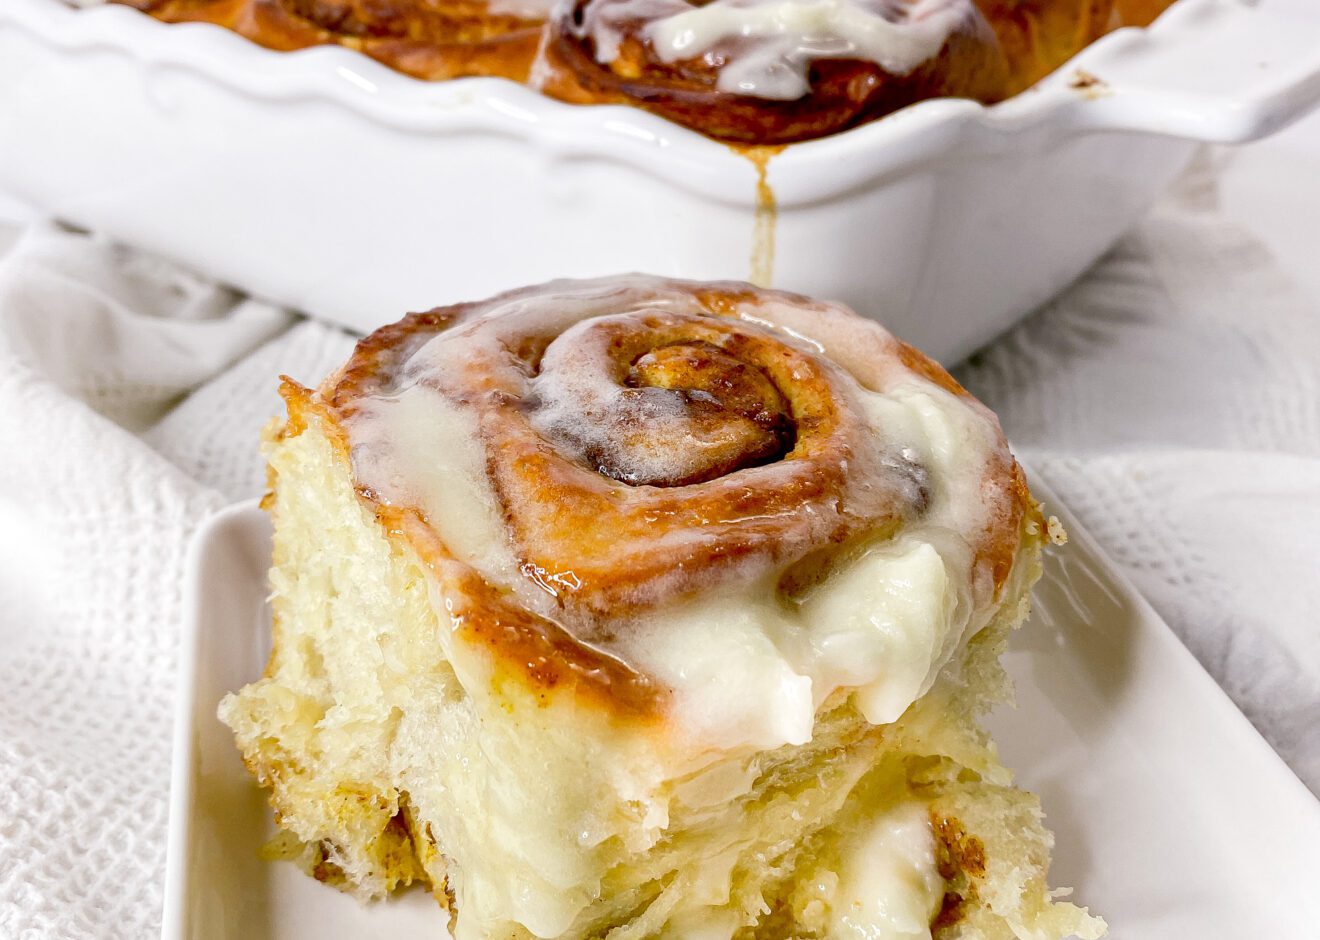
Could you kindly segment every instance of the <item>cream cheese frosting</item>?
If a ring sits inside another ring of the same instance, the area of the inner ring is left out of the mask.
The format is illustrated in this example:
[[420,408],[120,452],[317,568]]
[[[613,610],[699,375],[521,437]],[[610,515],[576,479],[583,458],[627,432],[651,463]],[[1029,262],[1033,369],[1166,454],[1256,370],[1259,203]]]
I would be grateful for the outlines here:
[[941,904],[945,883],[937,869],[935,841],[925,804],[907,800],[870,815],[858,829],[844,836],[837,882],[830,907],[830,935],[834,940],[931,940],[931,923]]
[[589,10],[586,17],[598,60],[607,64],[617,57],[621,34],[619,24],[630,21],[645,21],[644,35],[662,62],[672,63],[703,56],[716,58],[721,66],[716,87],[723,92],[777,100],[794,100],[809,93],[808,73],[812,62],[823,59],[850,59],[872,62],[894,75],[905,75],[936,56],[954,32],[977,27],[978,14],[971,0],[715,0],[698,6],[685,0],[626,0]]
[[[871,443],[924,469],[924,507],[896,535],[861,541],[842,554],[823,576],[798,591],[783,589],[784,564],[765,563],[758,573],[646,605],[589,642],[673,690],[671,727],[696,747],[723,750],[805,743],[810,740],[815,714],[837,690],[851,690],[861,713],[873,724],[893,722],[928,689],[959,646],[985,623],[993,609],[994,583],[972,547],[987,525],[983,480],[1003,441],[985,409],[912,370],[866,358],[864,351],[889,338],[879,326],[849,314],[838,319],[766,301],[749,307],[742,322],[774,333],[777,342],[842,365],[844,391],[857,402]],[[529,298],[443,331],[411,351],[391,385],[357,401],[345,422],[356,481],[386,503],[417,506],[456,557],[493,583],[545,608],[556,586],[545,579],[578,577],[571,571],[542,572],[535,585],[515,550],[487,464],[489,446],[471,404],[441,390],[432,379],[461,369],[476,348],[499,349],[500,316],[526,317],[562,336],[551,341],[542,361],[550,361],[572,318],[591,324],[591,312],[561,313],[565,303],[595,304],[612,317],[621,309],[648,314],[683,306],[676,298],[655,297],[652,279],[636,278],[625,283],[648,293],[640,306],[629,291],[602,299],[586,287],[553,292],[553,305]],[[774,473],[775,464],[725,476],[723,482],[753,473]],[[568,594],[575,586],[566,579],[559,586]]]

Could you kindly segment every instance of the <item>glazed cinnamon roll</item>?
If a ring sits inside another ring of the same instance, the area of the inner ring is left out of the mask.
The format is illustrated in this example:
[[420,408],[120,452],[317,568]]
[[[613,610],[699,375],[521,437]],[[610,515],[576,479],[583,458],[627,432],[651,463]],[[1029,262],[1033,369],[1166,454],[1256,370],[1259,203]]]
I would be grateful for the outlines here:
[[829,135],[869,121],[920,100],[948,95],[996,103],[1027,88],[1107,31],[1121,25],[1148,23],[1173,0],[108,0],[133,6],[167,22],[210,21],[268,47],[285,51],[336,42],[416,77],[435,80],[469,76],[495,76],[530,82],[549,95],[573,103],[623,103],[637,105],[719,140],[751,145],[778,145]]
[[611,102],[635,104],[718,139],[749,144],[782,144],[833,134],[927,98],[950,96],[994,102],[1014,95],[1047,74],[1114,25],[1112,0],[576,0],[555,17],[543,55],[533,73],[546,93],[576,103]]
[[389,66],[419,78],[434,80],[479,75],[525,80],[540,38],[540,29],[550,8],[550,0],[111,0],[132,6],[167,22],[207,22],[226,27],[262,45],[283,51],[336,43],[362,52]]
[[363,340],[349,361],[314,390],[284,381],[288,418],[269,431],[274,647],[264,677],[221,703],[247,764],[267,788],[284,833],[276,847],[317,877],[373,898],[411,881],[427,883],[448,912],[454,937],[864,937],[1099,936],[1102,922],[1051,896],[1046,879],[1049,841],[1034,798],[1013,788],[975,716],[1009,693],[998,659],[1008,632],[1024,618],[1046,526],[993,416],[925,356],[842,307],[737,283],[699,283],[630,276],[592,281],[562,281],[409,316]]

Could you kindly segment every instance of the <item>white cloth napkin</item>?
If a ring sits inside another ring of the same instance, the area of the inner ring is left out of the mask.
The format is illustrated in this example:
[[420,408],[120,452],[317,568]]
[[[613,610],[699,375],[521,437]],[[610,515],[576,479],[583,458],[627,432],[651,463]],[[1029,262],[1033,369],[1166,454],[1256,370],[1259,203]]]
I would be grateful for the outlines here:
[[1025,460],[1061,494],[1084,524],[1313,792],[1320,793],[1320,304],[1288,283],[1259,244],[1217,214],[1214,169],[1206,162],[1184,180],[1178,191],[1064,296],[1024,322],[956,371],[965,384],[996,412]]
[[[259,428],[279,407],[274,390],[281,371],[312,383],[347,354],[353,340],[338,330],[236,295],[169,265],[91,238],[40,224],[0,229],[0,748],[0,937],[147,937],[159,931],[172,705],[184,546],[199,520],[227,502],[257,494],[264,478],[255,443]],[[1212,177],[1203,169],[1079,284],[959,370],[963,380],[995,409],[1033,468],[1052,484],[1301,777],[1320,792],[1320,577],[1320,319],[1315,306],[1279,275],[1268,254],[1217,214]]]

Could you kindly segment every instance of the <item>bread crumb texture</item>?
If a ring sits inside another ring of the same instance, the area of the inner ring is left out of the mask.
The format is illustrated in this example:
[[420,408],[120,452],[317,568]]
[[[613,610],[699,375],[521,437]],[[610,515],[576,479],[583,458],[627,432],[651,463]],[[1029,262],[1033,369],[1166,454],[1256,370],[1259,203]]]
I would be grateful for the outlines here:
[[991,705],[1010,700],[1012,690],[998,662],[1008,634],[1026,615],[1029,586],[1038,577],[1040,538],[1028,533],[999,611],[927,693],[892,725],[870,726],[843,693],[824,703],[809,743],[770,750],[690,754],[661,731],[624,727],[568,696],[548,703],[516,682],[502,681],[483,650],[466,642],[445,613],[443,586],[356,496],[345,458],[315,414],[295,428],[271,429],[266,443],[273,493],[265,502],[275,524],[272,594],[274,647],[263,678],[222,700],[219,716],[232,728],[246,764],[268,793],[282,834],[264,850],[269,857],[293,861],[317,879],[371,900],[414,882],[430,886],[456,938],[818,938],[863,936],[839,926],[844,850],[851,833],[889,806],[917,802],[926,808],[940,880],[931,930],[938,939],[1031,940],[1102,936],[1104,922],[1051,893],[1046,880],[1051,841],[1036,798],[1015,788],[977,720]]

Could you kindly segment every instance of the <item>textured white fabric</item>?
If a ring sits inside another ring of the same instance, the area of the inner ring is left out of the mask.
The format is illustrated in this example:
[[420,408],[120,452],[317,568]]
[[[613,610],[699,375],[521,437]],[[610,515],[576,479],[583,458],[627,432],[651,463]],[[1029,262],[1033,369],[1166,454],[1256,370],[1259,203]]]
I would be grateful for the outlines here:
[[956,370],[965,384],[997,413],[1024,459],[1056,489],[1107,551],[1312,790],[1320,794],[1320,419],[1320,304],[1285,280],[1261,245],[1216,213],[1216,175],[1203,163],[1167,202],[1070,291]]
[[[171,714],[184,545],[200,518],[224,503],[258,493],[264,475],[254,447],[259,428],[276,409],[275,378],[281,371],[312,383],[349,352],[351,339],[335,329],[246,300],[152,259],[48,226],[0,229],[0,580],[0,937],[148,937],[159,929]],[[1320,791],[1320,592],[1320,323],[1315,306],[1280,277],[1267,253],[1217,215],[1211,177],[1202,172],[1068,293],[959,370],[966,383],[1000,413],[1011,437],[1310,786]]]

